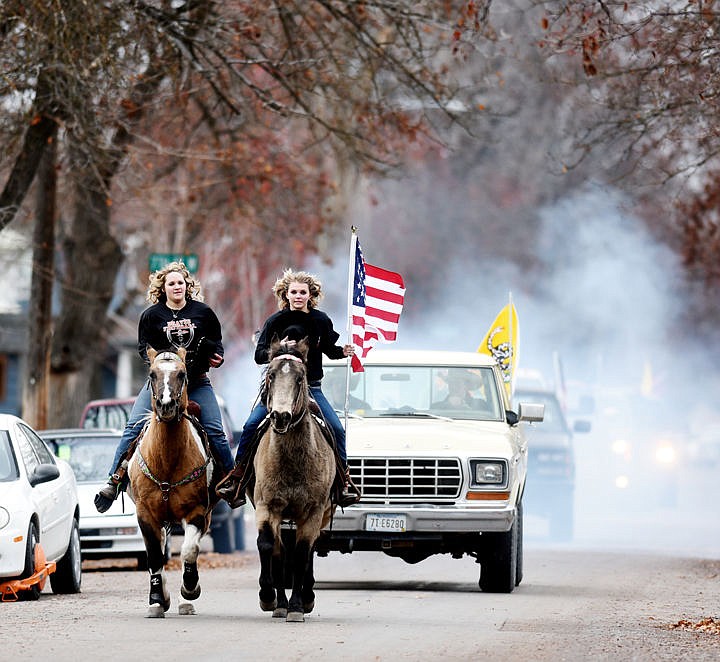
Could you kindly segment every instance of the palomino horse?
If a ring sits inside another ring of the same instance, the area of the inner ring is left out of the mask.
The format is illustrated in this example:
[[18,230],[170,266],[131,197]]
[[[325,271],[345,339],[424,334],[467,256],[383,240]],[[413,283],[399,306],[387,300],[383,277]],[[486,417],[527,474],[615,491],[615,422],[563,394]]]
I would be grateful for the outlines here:
[[[271,358],[266,374],[266,394],[270,425],[260,439],[254,462],[255,482],[253,495],[258,533],[257,542],[261,566],[259,600],[262,611],[273,611],[273,617],[284,618],[288,621],[303,622],[305,613],[312,611],[314,604],[312,563],[315,543],[322,529],[328,525],[334,511],[330,496],[336,469],[334,453],[323,434],[321,424],[309,411],[309,392],[305,364],[308,348],[307,338],[297,343],[297,352],[280,353],[280,343],[272,342],[270,353]],[[281,531],[283,519],[295,522],[295,545],[284,546]],[[292,592],[288,603],[285,591],[285,578],[292,578]]]
[[[147,354],[151,364],[149,372],[152,401],[152,412],[130,463],[129,473],[132,498],[136,505],[137,518],[145,543],[150,577],[148,618],[162,618],[171,605],[164,569],[166,558],[164,553],[168,527],[174,523],[182,523],[184,527],[184,538],[181,548],[183,568],[181,596],[187,600],[197,600],[201,591],[197,567],[200,539],[209,530],[211,510],[217,500],[214,489],[209,490],[212,468],[209,452],[188,415],[187,376],[185,362],[186,349],[180,348],[177,353],[166,351],[159,353],[150,347]],[[181,615],[196,613],[191,603],[180,602],[178,610]]]

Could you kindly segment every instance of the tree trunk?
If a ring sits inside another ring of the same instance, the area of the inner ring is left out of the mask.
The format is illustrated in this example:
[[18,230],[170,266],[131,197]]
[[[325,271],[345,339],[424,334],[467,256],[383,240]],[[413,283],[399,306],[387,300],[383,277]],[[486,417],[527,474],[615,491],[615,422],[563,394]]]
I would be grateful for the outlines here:
[[21,150],[16,159],[7,181],[0,195],[0,231],[13,220],[22,204],[36,174],[45,149],[57,135],[57,118],[63,116],[60,106],[53,97],[51,91],[61,76],[58,72],[49,73],[43,68],[39,74],[35,93],[34,116],[25,133]]
[[53,339],[51,365],[51,385],[54,396],[51,402],[50,421],[52,427],[76,426],[82,407],[90,399],[91,387],[106,356],[106,314],[113,292],[115,280],[123,258],[120,246],[110,232],[110,210],[106,191],[93,172],[88,172],[84,180],[78,177],[75,181],[75,212],[67,234],[63,239],[64,257],[60,297],[62,314],[57,321]]
[[22,416],[34,429],[46,429],[48,420],[50,351],[52,334],[52,321],[51,306],[54,264],[56,201],[57,188],[55,132],[50,137],[38,170],[38,190],[36,215],[33,237],[33,262],[29,311],[29,331],[26,367],[23,381]]

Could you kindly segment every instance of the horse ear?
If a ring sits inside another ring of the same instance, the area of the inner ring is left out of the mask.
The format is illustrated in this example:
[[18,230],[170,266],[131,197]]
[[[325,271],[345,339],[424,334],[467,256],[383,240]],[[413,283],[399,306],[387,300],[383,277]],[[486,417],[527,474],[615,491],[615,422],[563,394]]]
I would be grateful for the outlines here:
[[177,355],[181,358],[184,362],[187,354],[187,351],[185,347],[179,347],[177,350]]
[[150,363],[152,364],[154,361],[158,353],[155,349],[149,346],[147,348],[147,355]]
[[300,353],[304,362],[307,360],[310,344],[309,339],[306,335],[305,337],[298,341],[296,347]]
[[271,358],[276,356],[281,353],[280,350],[281,342],[277,335],[278,334],[274,334],[270,344],[269,352],[268,353]]

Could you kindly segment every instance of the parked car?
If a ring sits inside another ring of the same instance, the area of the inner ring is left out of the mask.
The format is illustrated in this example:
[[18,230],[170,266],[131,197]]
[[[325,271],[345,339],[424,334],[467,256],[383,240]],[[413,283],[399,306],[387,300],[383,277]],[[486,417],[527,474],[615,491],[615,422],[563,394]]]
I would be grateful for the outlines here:
[[578,419],[571,424],[568,420],[558,397],[553,389],[541,386],[517,388],[513,396],[515,402],[527,401],[544,405],[544,419],[541,425],[533,426],[527,430],[528,444],[528,478],[525,497],[526,513],[547,518],[550,537],[557,540],[566,541],[572,539],[574,527],[575,457],[574,446],[574,434],[590,432],[591,425],[590,420]]
[[99,429],[108,429],[123,430],[131,412],[134,402],[134,398],[112,398],[93,400],[86,404],[81,415],[79,425],[82,428]]
[[[79,528],[79,509],[76,479],[69,464],[55,456],[32,428],[19,418],[8,414],[0,414],[0,583],[28,578],[34,575],[43,560],[56,563],[55,571],[50,574],[50,585],[54,593],[76,593],[80,591],[82,575]],[[43,585],[38,582],[19,592],[17,597],[34,600],[39,598]]]
[[[245,548],[244,537],[244,508],[231,509],[225,501],[220,501],[213,510],[210,533],[212,538],[214,551],[221,553],[228,553]],[[111,428],[122,431],[125,427],[134,403],[134,398],[94,399],[86,404],[80,417],[79,426],[86,429]],[[235,432],[230,414],[222,397],[216,396],[220,407],[224,430],[234,456],[237,445],[235,441]],[[112,460],[111,455],[106,468],[106,475]]]
[[[519,421],[542,421],[542,405],[519,403],[516,413],[511,410],[500,368],[491,357],[478,353],[374,350],[364,361],[364,372],[352,375],[347,430],[348,465],[352,477],[363,493],[361,502],[335,513],[331,528],[323,532],[317,546],[318,555],[331,552],[378,551],[414,564],[434,554],[449,554],[456,559],[469,554],[481,565],[479,585],[484,592],[511,592],[523,577],[523,495],[527,470],[527,440]],[[344,389],[333,389],[335,381],[342,382],[347,370],[345,362],[326,362],[324,392],[340,413],[344,408]]]
[[120,430],[111,430],[72,428],[40,431],[39,435],[57,456],[69,462],[76,476],[80,508],[80,538],[81,552],[84,559],[96,558],[133,557],[137,559],[139,569],[147,569],[147,557],[143,538],[139,528],[135,512],[135,506],[131,499],[121,496],[106,513],[98,513],[94,505],[94,495],[107,483],[107,472],[122,434]]

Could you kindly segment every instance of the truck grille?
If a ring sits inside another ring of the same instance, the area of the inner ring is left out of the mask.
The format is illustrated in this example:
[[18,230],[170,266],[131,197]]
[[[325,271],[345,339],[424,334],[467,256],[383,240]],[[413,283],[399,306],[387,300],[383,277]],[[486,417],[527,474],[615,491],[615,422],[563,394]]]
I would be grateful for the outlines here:
[[363,500],[378,499],[392,499],[405,498],[410,499],[457,498],[460,493],[462,474],[459,460],[444,458],[348,458],[348,466],[353,480],[362,491]]

